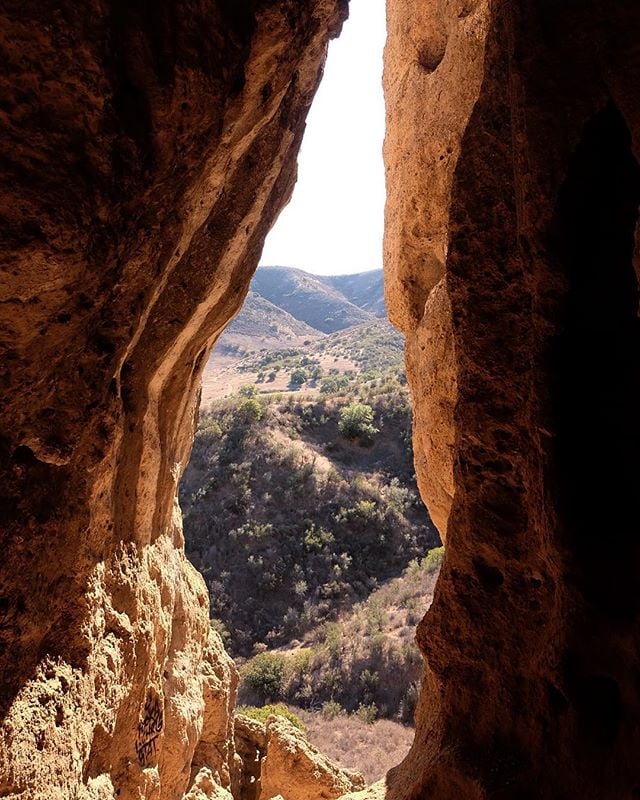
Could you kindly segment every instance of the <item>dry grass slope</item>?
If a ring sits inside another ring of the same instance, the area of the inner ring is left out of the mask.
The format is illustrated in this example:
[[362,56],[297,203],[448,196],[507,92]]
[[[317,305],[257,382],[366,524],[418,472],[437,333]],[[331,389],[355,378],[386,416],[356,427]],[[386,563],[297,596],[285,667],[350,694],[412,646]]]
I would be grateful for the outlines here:
[[306,728],[309,741],[344,769],[354,769],[362,773],[369,784],[376,782],[405,757],[414,738],[414,729],[390,720],[379,720],[370,725],[357,717],[344,714],[331,718],[316,712],[303,711],[296,709]]

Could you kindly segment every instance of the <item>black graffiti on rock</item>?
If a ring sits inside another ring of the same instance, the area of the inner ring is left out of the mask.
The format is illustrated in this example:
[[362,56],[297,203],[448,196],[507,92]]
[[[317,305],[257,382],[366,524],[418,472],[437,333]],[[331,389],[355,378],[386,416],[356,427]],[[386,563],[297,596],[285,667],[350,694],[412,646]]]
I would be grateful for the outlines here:
[[144,711],[142,718],[138,724],[136,743],[135,747],[138,760],[141,767],[146,767],[150,762],[156,753],[156,745],[157,739],[163,728],[163,710],[159,698],[154,694],[149,694],[145,702]]

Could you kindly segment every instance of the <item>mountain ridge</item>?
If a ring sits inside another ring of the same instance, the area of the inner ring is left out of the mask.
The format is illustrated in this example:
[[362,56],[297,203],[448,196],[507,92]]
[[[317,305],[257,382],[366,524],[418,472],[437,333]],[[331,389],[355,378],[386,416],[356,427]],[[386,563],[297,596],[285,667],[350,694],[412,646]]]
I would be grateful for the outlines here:
[[318,276],[295,267],[264,266],[257,270],[252,281],[251,289],[295,318],[324,333],[331,333],[385,315],[382,284],[382,269],[345,276]]
[[[277,378],[265,384],[258,376],[266,369],[270,372],[268,353],[277,360],[277,354],[283,354],[284,366],[293,368],[292,356],[318,364],[326,372],[358,372],[364,369],[363,347],[377,354],[377,367],[400,364],[400,337],[387,320],[385,312],[382,270],[372,270],[348,275],[318,276],[295,267],[263,266],[256,271],[243,307],[220,337],[206,366],[203,378],[202,403],[234,393],[244,383],[257,383],[263,393],[291,389],[284,371]],[[314,391],[316,387],[306,384],[304,389]],[[389,341],[391,350],[383,343]]]

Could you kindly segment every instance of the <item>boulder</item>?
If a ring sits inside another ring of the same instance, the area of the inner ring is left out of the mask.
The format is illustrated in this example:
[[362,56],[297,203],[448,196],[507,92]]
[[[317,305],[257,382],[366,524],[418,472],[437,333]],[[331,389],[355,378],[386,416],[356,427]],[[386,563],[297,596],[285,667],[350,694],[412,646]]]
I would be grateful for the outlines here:
[[341,769],[322,754],[308,742],[302,732],[285,719],[278,716],[270,716],[266,724],[266,754],[262,762],[260,800],[271,800],[279,795],[285,800],[328,800],[365,787],[364,777],[358,773]]

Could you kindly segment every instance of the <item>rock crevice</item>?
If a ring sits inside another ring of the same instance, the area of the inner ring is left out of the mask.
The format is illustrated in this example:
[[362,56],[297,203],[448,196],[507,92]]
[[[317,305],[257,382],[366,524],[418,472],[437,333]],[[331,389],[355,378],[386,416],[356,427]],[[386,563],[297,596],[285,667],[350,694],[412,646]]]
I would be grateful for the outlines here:
[[267,231],[291,193],[305,117],[322,72],[328,39],[339,32],[348,5],[341,0],[316,0],[310,3],[201,1],[146,4],[9,4],[3,9],[0,144],[3,191],[0,206],[3,283],[0,300],[2,422],[0,432],[0,533],[4,554],[0,577],[0,795],[11,797],[180,798],[204,768],[220,788],[230,787],[229,715],[234,673],[220,645],[209,637],[208,600],[203,581],[184,557],[176,487],[190,450],[201,375],[209,348],[242,301]]

